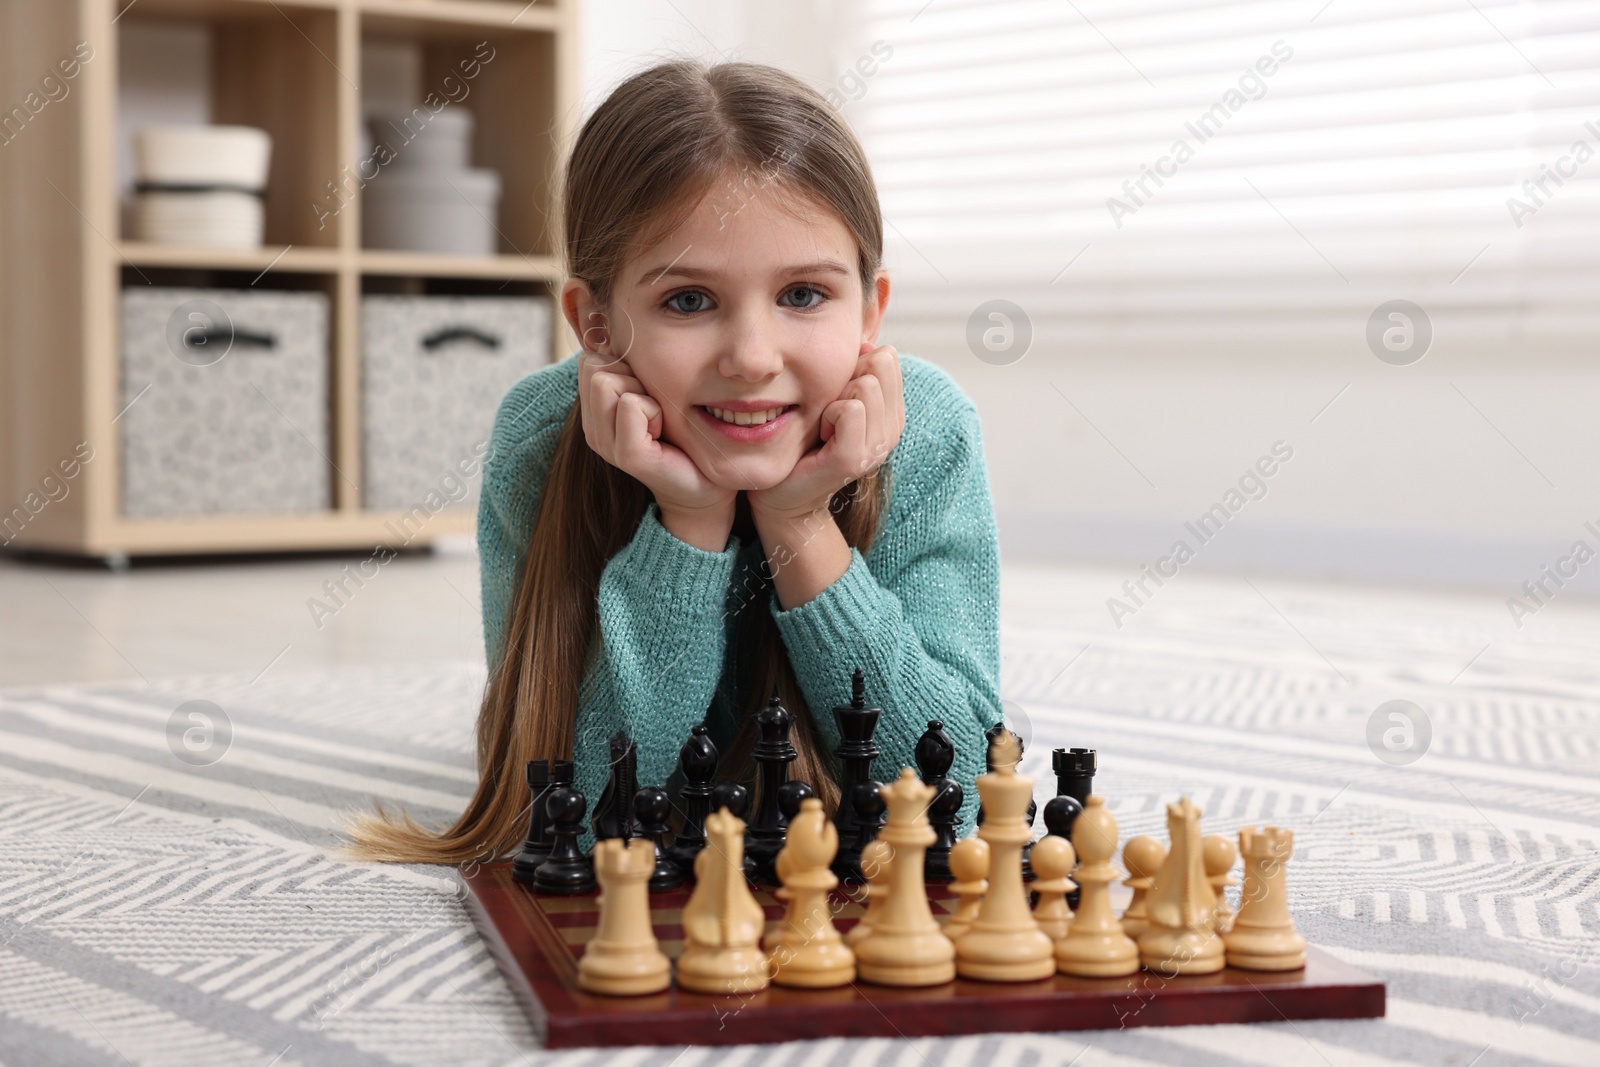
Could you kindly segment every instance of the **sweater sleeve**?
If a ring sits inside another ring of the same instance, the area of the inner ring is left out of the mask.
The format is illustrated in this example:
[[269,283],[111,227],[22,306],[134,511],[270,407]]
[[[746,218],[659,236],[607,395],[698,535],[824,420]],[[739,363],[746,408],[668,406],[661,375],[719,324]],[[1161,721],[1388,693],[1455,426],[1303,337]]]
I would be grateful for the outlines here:
[[[829,708],[849,702],[851,673],[858,664],[865,673],[868,701],[884,710],[874,736],[881,753],[873,769],[880,778],[893,777],[902,766],[914,766],[914,745],[930,719],[941,719],[956,748],[956,761],[950,773],[963,786],[962,834],[969,832],[979,803],[973,781],[985,768],[985,730],[1001,718],[999,687],[999,546],[976,409],[964,398],[954,425],[931,435],[926,428],[907,452],[923,470],[892,468],[890,519],[866,556],[852,546],[850,566],[838,580],[806,603],[781,611],[775,597],[770,605],[804,696],[830,749],[839,743]],[[942,443],[928,444],[929,436],[946,435]]]
[[[588,802],[590,816],[609,776],[609,739],[620,729],[636,741],[639,784],[664,784],[674,769],[681,744],[705,717],[722,672],[726,642],[724,618],[727,592],[740,544],[731,534],[723,552],[709,552],[680,540],[662,525],[655,503],[649,504],[630,542],[605,564],[598,589],[598,645],[580,694],[574,744],[575,783]],[[584,843],[590,842],[586,815]]]
[[572,402],[577,364],[563,361],[521,379],[500,402],[495,416],[483,465],[483,479],[477,514],[476,531],[480,565],[481,606],[486,663],[492,673],[501,658],[508,610],[560,433]]

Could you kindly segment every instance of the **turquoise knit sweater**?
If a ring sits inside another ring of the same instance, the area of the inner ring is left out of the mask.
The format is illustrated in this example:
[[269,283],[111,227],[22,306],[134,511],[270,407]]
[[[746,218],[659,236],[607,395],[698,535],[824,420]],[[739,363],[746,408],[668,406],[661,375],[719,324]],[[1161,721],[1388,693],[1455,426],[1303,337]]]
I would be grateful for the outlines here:
[[[941,719],[958,753],[951,774],[965,789],[961,832],[970,830],[978,802],[973,779],[984,769],[984,731],[999,719],[998,538],[975,405],[944,370],[926,360],[900,354],[907,424],[890,456],[891,498],[886,521],[865,555],[852,546],[850,567],[837,581],[806,603],[781,611],[769,585],[760,597],[749,594],[765,557],[759,540],[733,534],[720,554],[691,546],[666,531],[651,503],[630,540],[604,567],[597,592],[602,653],[584,680],[574,743],[575,783],[593,809],[609,773],[609,738],[621,728],[637,742],[639,785],[667,784],[691,727],[706,720],[713,740],[725,749],[747,704],[736,645],[740,611],[771,611],[818,733],[831,753],[840,739],[831,708],[850,702],[852,670],[863,668],[868,703],[882,707],[873,776],[884,781],[911,765],[915,743],[930,719]],[[499,405],[487,454],[477,523],[486,653],[491,670],[500,658],[509,604],[562,423],[577,398],[577,359],[567,358],[529,375],[516,384]]]

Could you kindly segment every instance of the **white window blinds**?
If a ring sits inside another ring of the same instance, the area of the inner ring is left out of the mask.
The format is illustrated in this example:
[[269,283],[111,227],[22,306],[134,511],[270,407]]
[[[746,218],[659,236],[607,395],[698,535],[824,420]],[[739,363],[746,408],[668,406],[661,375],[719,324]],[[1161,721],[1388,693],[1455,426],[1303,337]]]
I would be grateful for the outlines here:
[[890,311],[909,351],[959,347],[972,309],[994,297],[1016,302],[1032,318],[1036,349],[1110,343],[1164,347],[1184,342],[1344,336],[1360,342],[1369,313],[1387,300],[1414,300],[1432,317],[1434,331],[1486,339],[1542,332],[1600,339],[1600,3],[1497,0],[1310,0],[1304,3],[1200,3],[1169,0],[865,0],[835,60],[844,74],[835,88],[872,161],[885,213],[889,264],[898,283]]

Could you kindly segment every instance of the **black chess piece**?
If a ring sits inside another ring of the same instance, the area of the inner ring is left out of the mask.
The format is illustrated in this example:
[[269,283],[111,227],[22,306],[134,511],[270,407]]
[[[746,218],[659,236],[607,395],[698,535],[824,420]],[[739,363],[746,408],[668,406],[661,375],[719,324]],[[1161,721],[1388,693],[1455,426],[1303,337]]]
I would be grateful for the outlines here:
[[[855,807],[863,816],[863,827],[881,825],[881,819],[886,811],[886,798],[882,792],[883,787],[879,782],[867,781],[856,785],[853,791],[852,798]],[[875,828],[863,843],[863,847],[877,836]]]
[[696,856],[706,845],[704,821],[710,810],[713,789],[711,781],[717,769],[718,753],[705,724],[699,724],[691,729],[691,736],[680,751],[679,767],[685,781],[680,793],[684,811],[682,826],[667,852],[684,879],[692,881]]
[[775,881],[774,862],[786,839],[787,822],[779,805],[779,792],[788,780],[789,764],[799,757],[789,738],[794,718],[775,694],[755,717],[759,738],[752,754],[757,766],[757,793],[755,810],[746,833],[746,856],[751,861],[757,881],[770,884]]
[[578,842],[587,803],[582,793],[573,787],[564,785],[552,788],[547,798],[546,807],[553,843],[549,857],[536,869],[533,886],[536,892],[551,895],[573,895],[591,892],[597,887],[591,858],[580,849]]
[[964,791],[960,783],[947,777],[955,756],[955,747],[940,720],[931,720],[915,746],[914,757],[922,781],[936,791],[928,807],[929,822],[936,834],[935,842],[926,850],[924,879],[927,884],[944,884],[954,880],[949,868],[949,852],[956,842],[960,807],[964,800]]
[[860,850],[876,836],[881,820],[881,812],[870,819],[855,804],[858,786],[872,782],[872,764],[880,752],[872,740],[882,709],[865,704],[863,671],[858,667],[853,671],[851,704],[833,707],[833,715],[842,739],[835,753],[842,769],[840,802],[834,816],[839,838],[839,848],[832,866],[832,872],[844,882],[860,883],[866,881],[860,865]]
[[[736,782],[721,782],[712,789],[711,810],[715,812],[725,809],[735,818],[744,819],[749,809],[749,792],[743,785]],[[746,850],[743,860],[743,868],[747,880],[754,881],[756,863]]]
[[799,780],[789,780],[781,786],[778,793],[778,807],[784,818],[786,828],[800,812],[803,801],[816,795],[814,789],[806,782]]
[[[1052,751],[1052,764],[1057,780],[1057,795],[1045,805],[1044,818],[1048,833],[1071,840],[1071,831],[1077,817],[1083,811],[1093,786],[1093,780],[1097,767],[1097,754],[1095,750],[1080,748],[1066,749],[1058,748]],[[1074,889],[1068,894],[1067,901],[1070,908],[1077,909],[1080,890]]]
[[635,797],[634,808],[643,830],[643,837],[651,841],[655,848],[655,868],[647,886],[650,892],[660,892],[680,887],[685,880],[677,864],[667,853],[666,837],[669,831],[668,819],[671,808],[671,799],[666,789],[649,786],[639,789]]
[[531,885],[537,868],[549,855],[552,844],[546,808],[546,803],[550,790],[557,785],[570,785],[572,778],[572,763],[567,760],[534,760],[527,763],[526,772],[531,798],[528,834],[521,849],[513,859],[512,874],[514,881]]
[[736,818],[743,819],[748,811],[749,795],[748,790],[741,784],[734,782],[723,782],[714,787],[711,794],[711,811],[719,811],[725,808]]
[[591,827],[596,841],[609,838],[642,836],[643,829],[634,810],[634,798],[637,791],[637,751],[635,743],[625,732],[619,731],[609,741],[610,775],[591,816]]

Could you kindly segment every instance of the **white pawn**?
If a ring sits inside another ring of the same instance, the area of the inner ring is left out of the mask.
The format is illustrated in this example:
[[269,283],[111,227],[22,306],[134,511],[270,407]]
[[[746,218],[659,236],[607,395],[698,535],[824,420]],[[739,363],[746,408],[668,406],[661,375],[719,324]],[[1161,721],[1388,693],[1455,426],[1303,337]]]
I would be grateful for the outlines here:
[[873,840],[863,847],[860,858],[860,866],[867,880],[862,892],[866,899],[865,912],[861,918],[844,936],[847,944],[855,945],[869,935],[873,922],[880,912],[888,894],[890,871],[893,859],[893,850],[887,841]]
[[1076,887],[1070,876],[1076,861],[1075,852],[1070,842],[1060,836],[1048,835],[1034,843],[1031,853],[1031,863],[1037,877],[1031,888],[1040,895],[1033,909],[1033,915],[1040,928],[1057,944],[1067,937],[1073,914],[1066,901],[1066,894]]
[[1058,970],[1062,973],[1082,977],[1116,977],[1135,973],[1140,967],[1139,947],[1124,932],[1110,905],[1109,884],[1117,879],[1117,872],[1109,861],[1115,852],[1119,833],[1116,821],[1104,804],[1104,796],[1091,794],[1073,826],[1072,842],[1082,863],[1075,875],[1081,888],[1079,908],[1063,940],[1056,946],[1055,955]]
[[1207,880],[1216,897],[1216,908],[1214,913],[1213,928],[1218,934],[1226,934],[1231,928],[1235,918],[1235,913],[1227,898],[1226,889],[1234,884],[1230,873],[1238,854],[1235,845],[1226,835],[1210,834],[1203,838],[1203,863]]
[[947,919],[943,928],[945,935],[953,942],[968,930],[978,914],[988,883],[986,876],[989,865],[989,846],[982,838],[971,837],[957,842],[952,848],[949,858],[950,869],[956,880],[947,887],[958,896],[958,904],[953,914]]

